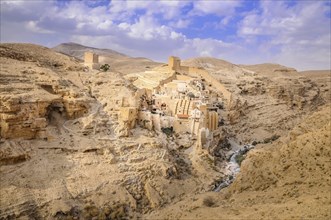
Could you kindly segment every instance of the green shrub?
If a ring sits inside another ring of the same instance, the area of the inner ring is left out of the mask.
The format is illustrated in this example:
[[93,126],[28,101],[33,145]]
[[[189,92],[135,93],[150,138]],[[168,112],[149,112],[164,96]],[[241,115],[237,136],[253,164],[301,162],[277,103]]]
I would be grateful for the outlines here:
[[105,65],[101,65],[100,70],[104,71],[105,72],[109,70],[110,69],[110,65],[108,64],[103,64]]
[[161,128],[162,132],[166,134],[168,136],[172,136],[173,132],[174,134],[173,127],[169,127],[167,128]]
[[211,207],[215,205],[215,202],[212,197],[206,197],[205,199],[204,197],[203,204],[204,206]]
[[239,154],[235,156],[235,159],[236,161],[239,165],[240,167],[242,162],[246,157],[246,155]]

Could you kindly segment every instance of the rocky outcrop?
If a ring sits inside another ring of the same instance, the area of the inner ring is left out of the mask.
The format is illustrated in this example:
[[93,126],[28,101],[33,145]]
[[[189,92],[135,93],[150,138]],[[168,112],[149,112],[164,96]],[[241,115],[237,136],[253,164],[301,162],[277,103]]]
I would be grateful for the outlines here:
[[[110,73],[100,72],[90,76],[84,76],[87,78],[84,79],[85,83],[90,89],[90,93],[92,97],[93,97],[101,103],[105,112],[113,123],[114,130],[117,137],[126,137],[130,136],[130,130],[134,127],[136,116],[132,118],[128,118],[123,115],[123,110],[127,107],[133,107],[137,106],[137,100],[135,97],[135,89],[132,85],[129,80],[124,79],[122,75],[117,73]],[[111,77],[108,75],[111,74]]]
[[156,208],[160,206],[162,203],[162,199],[158,192],[150,185],[151,184],[147,182],[145,185],[145,187],[146,195],[149,201],[152,208]]
[[[260,147],[250,152],[247,158],[243,161],[240,174],[229,189],[229,193],[246,193],[253,192],[258,194],[261,201],[268,202],[270,207],[279,203],[293,208],[292,215],[292,217],[300,216],[302,217],[312,215],[319,219],[326,219],[331,216],[329,210],[330,192],[330,166],[329,159],[331,155],[330,146],[331,123],[330,110],[330,105],[315,113],[305,119],[289,133],[288,137],[280,140],[267,148]],[[308,211],[303,207],[314,207]],[[309,211],[317,209],[320,211],[314,211],[314,215]],[[252,205],[260,202],[256,201],[251,201]],[[296,205],[293,207],[291,201]],[[273,196],[268,198],[268,194]]]
[[[50,123],[54,122],[54,114],[58,114],[64,119],[73,119],[79,117],[87,113],[89,106],[89,99],[85,92],[69,79],[64,79],[61,75],[66,74],[69,67],[77,70],[80,66],[77,61],[64,55],[55,53],[47,48],[41,47],[34,45],[6,44],[0,44],[0,51],[1,56],[0,63],[1,67],[0,88],[0,130],[1,138],[11,139],[16,138],[30,139],[39,138],[46,138],[46,128]],[[71,74],[78,74],[74,72]]]
[[[46,137],[45,129],[49,123],[51,123],[54,111],[58,113],[65,119],[72,119],[80,117],[87,113],[89,106],[88,102],[89,100],[85,95],[77,90],[74,90],[70,84],[63,80],[54,78],[50,81],[46,81],[45,79],[40,79],[36,82],[32,82],[31,78],[25,77],[23,75],[15,75],[11,77],[7,77],[7,83],[0,88],[0,100],[1,104],[0,108],[1,130],[0,128],[1,137],[6,138],[20,138],[29,139]],[[20,85],[25,80],[32,83],[30,84]],[[15,89],[15,93],[10,92],[9,88]]]
[[267,87],[267,93],[274,98],[283,101],[290,107],[296,109],[302,109],[308,106],[308,108],[320,105],[323,102],[320,96],[320,91],[318,87],[311,80],[302,78],[304,79],[298,78],[300,79],[282,79],[282,81],[286,81],[286,83],[278,84],[271,85]]
[[27,139],[42,137],[44,136],[45,128],[47,125],[47,121],[46,117],[47,111],[47,107],[51,104],[53,100],[36,101],[25,102],[22,98],[14,97],[1,97],[0,117],[1,121],[1,136],[4,138],[14,138],[21,137]]
[[1,121],[1,137],[6,138],[23,138],[25,139],[42,138],[46,137],[45,129],[52,120],[52,114],[56,112],[68,119],[73,119],[81,116],[88,111],[88,104],[86,100],[82,99],[69,99],[61,98],[57,96],[53,96],[43,100],[36,99],[34,100],[27,100],[22,97],[1,97],[0,117]]
[[30,145],[29,143],[22,141],[8,141],[4,142],[0,142],[1,147],[0,150],[0,166],[5,165],[11,165],[25,161],[29,159],[30,158],[30,154],[29,153],[25,148]]
[[229,105],[228,113],[227,117],[228,121],[230,124],[234,124],[238,122],[241,118],[245,116],[245,112],[247,111],[247,105],[248,107],[247,101],[241,99],[237,97],[236,99],[231,99],[231,101]]

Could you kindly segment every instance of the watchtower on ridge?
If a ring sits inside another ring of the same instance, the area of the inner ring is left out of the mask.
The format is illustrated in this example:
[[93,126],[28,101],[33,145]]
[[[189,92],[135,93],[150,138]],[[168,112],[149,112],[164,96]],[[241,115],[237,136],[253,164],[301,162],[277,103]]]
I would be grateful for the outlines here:
[[84,66],[90,67],[89,68],[90,70],[94,69],[98,69],[100,68],[99,61],[99,56],[96,54],[92,52],[85,52],[84,55]]
[[170,70],[177,71],[179,70],[181,65],[181,61],[180,58],[174,56],[170,56],[169,58],[169,62],[168,65]]

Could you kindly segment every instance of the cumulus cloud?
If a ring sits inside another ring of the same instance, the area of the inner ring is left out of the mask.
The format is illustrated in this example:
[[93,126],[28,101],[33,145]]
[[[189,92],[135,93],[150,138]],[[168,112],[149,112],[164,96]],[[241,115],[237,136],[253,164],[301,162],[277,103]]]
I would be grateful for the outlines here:
[[8,22],[8,21],[13,22],[25,22],[29,20],[36,20],[40,18],[44,13],[44,8],[48,8],[50,6],[50,2],[45,1],[41,2],[37,1],[2,1],[0,2],[1,16],[1,23]]
[[254,38],[257,44],[268,46],[269,51],[277,51],[271,58],[276,62],[296,67],[300,69],[319,68],[330,69],[330,17],[327,16],[331,9],[322,1],[309,1],[299,2],[294,5],[290,5],[286,2],[276,1],[278,2],[263,1],[260,5],[260,10],[247,14],[241,22],[238,31],[238,36],[251,39]]
[[189,25],[193,22],[189,19],[180,19],[175,21],[169,22],[169,26],[171,27],[180,29],[189,27]]
[[198,0],[193,2],[193,9],[191,13],[193,14],[200,15],[213,14],[219,16],[234,16],[236,12],[236,8],[241,7],[243,3],[242,1],[226,1],[208,0],[210,1],[202,0]]
[[26,28],[31,31],[34,32],[39,33],[50,34],[55,32],[45,29],[44,29],[38,26],[38,23],[34,21],[30,21],[26,23]]
[[167,20],[176,19],[184,14],[182,14],[182,9],[187,6],[191,4],[190,1],[170,1],[166,0],[156,1],[135,1],[125,0],[123,1],[113,1],[111,2],[109,11],[116,17],[120,20],[129,20],[129,18],[134,16],[138,11],[142,11],[149,15],[160,15],[163,19]]

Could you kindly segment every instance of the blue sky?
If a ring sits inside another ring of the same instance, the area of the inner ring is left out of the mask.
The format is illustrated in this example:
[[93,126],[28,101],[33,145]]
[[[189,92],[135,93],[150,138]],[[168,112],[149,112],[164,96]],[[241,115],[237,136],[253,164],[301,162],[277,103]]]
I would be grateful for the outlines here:
[[296,68],[300,70],[315,69],[330,69],[330,11],[331,5],[329,0],[272,1],[244,0],[206,0],[164,1],[142,0],[90,1],[86,0],[76,1],[55,0],[51,1],[25,0],[27,1],[1,0],[1,42],[26,42],[40,44],[48,47],[52,47],[64,42],[75,42],[89,46],[113,49],[132,56],[143,56],[159,61],[166,61],[169,55],[179,56],[183,59],[200,56],[211,56],[239,64],[252,64],[269,62],[278,63]]

